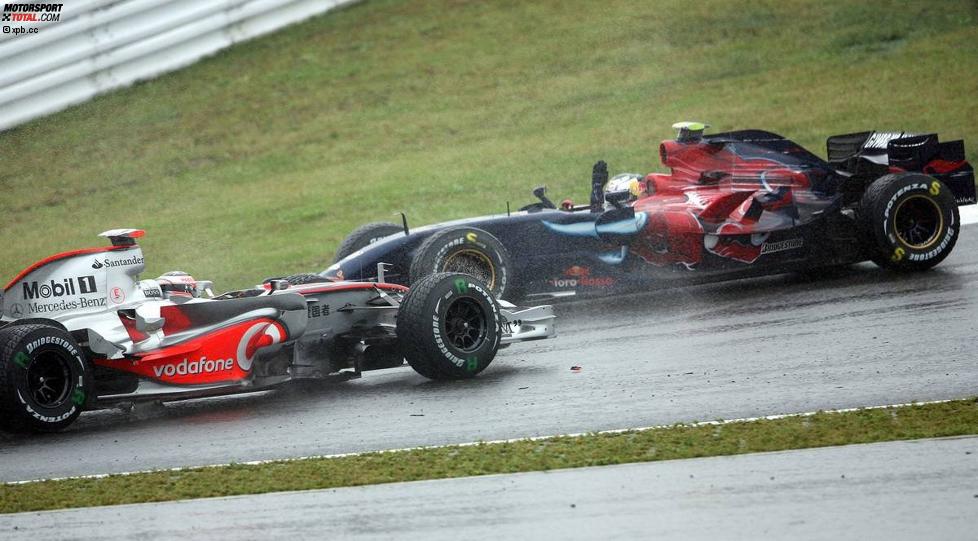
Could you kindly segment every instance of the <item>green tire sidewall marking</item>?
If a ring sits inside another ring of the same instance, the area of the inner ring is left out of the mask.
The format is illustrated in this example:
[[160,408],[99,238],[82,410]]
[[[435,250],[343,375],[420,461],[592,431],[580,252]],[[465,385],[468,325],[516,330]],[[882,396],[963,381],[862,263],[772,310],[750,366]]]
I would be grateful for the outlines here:
[[460,294],[468,292],[468,285],[467,281],[463,278],[458,278],[454,280],[454,285],[456,292]]
[[76,405],[81,406],[85,401],[85,394],[83,390],[79,388],[77,388],[73,391],[71,401]]
[[20,351],[15,354],[12,360],[17,365],[26,370],[30,362],[30,357],[24,352]]
[[476,370],[478,367],[478,361],[476,357],[471,357],[467,360],[467,364],[466,366],[467,370],[472,371]]

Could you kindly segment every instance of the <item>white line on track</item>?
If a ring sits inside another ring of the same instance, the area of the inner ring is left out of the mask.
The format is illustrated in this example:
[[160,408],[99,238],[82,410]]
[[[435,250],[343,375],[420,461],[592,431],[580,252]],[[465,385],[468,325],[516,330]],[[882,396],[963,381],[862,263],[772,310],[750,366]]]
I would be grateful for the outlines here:
[[658,430],[679,426],[690,427],[718,425],[811,416],[821,413],[844,413],[848,412],[909,407],[922,405],[947,403],[953,400],[937,400],[932,401],[838,409],[743,418],[725,420],[705,421],[641,427],[613,429],[600,431],[563,434],[448,444],[371,451],[262,460],[242,462],[168,468],[155,470],[140,470],[128,472],[97,474],[5,482],[1,485],[18,485],[51,481],[57,481],[77,479],[98,479],[116,476],[124,476],[162,472],[177,472],[195,469],[218,468],[236,465],[257,465],[326,459],[332,459],[382,453],[395,453],[419,450],[503,444],[524,441],[537,441],[558,438],[575,438],[594,435],[601,435]]
[[959,207],[959,211],[962,225],[978,223],[978,205],[969,205],[967,206]]

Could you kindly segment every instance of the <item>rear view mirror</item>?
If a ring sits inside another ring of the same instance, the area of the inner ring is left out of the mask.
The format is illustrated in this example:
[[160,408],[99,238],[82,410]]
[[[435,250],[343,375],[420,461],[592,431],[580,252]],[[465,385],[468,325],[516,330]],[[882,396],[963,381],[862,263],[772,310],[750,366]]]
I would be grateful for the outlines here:
[[546,185],[542,186],[539,186],[533,189],[532,193],[542,204],[543,208],[553,209],[557,208],[556,207],[553,202],[546,197]]

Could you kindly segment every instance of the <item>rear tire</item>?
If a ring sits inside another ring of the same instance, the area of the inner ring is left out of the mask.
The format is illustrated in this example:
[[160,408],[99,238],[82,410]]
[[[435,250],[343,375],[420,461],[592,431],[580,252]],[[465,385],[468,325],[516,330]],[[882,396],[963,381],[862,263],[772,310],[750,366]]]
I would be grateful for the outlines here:
[[458,227],[437,232],[423,242],[417,250],[410,266],[410,278],[412,285],[420,281],[423,277],[437,273],[463,273],[473,276],[486,285],[495,297],[500,298],[513,289],[510,256],[503,244],[491,234],[483,230],[470,227]]
[[958,209],[950,189],[937,179],[920,173],[899,173],[886,175],[876,180],[868,187],[861,200],[858,215],[869,258],[882,267],[899,271],[922,271],[937,265],[949,255],[956,243],[960,221]]
[[396,328],[399,344],[405,358],[415,371],[425,377],[436,380],[471,378],[486,368],[493,360],[499,347],[502,334],[502,319],[499,305],[486,286],[473,276],[457,273],[438,273],[423,278],[414,284],[403,300],[397,313]]
[[93,389],[92,371],[84,353],[69,333],[62,329],[46,324],[13,325],[0,330],[0,427],[12,431],[54,432],[64,429],[78,417]]
[[334,263],[337,262],[355,252],[366,247],[387,236],[403,232],[403,227],[389,222],[376,222],[366,224],[354,230],[343,240],[334,257]]

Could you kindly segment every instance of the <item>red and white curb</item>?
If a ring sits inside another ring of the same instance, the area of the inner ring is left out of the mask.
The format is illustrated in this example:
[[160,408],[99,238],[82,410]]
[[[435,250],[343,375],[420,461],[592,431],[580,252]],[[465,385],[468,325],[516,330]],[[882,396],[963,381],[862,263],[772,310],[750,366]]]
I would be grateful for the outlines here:
[[652,431],[678,427],[714,426],[758,421],[808,417],[823,413],[842,413],[883,409],[895,409],[922,405],[948,403],[953,400],[938,400],[932,401],[837,409],[721,420],[615,429],[597,431],[481,441],[358,452],[308,456],[195,466],[189,466],[149,470],[141,470],[126,472],[98,474],[5,482],[1,485],[18,485],[54,481],[81,479],[98,479],[116,476],[126,476],[142,474],[166,472],[178,472],[197,469],[222,468],[238,465],[257,465],[361,456],[370,454],[395,453],[422,450],[502,444],[529,441],[537,441],[561,438],[576,438],[590,436]]

